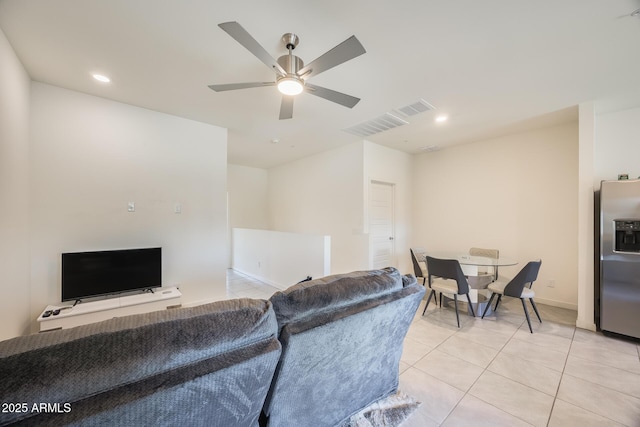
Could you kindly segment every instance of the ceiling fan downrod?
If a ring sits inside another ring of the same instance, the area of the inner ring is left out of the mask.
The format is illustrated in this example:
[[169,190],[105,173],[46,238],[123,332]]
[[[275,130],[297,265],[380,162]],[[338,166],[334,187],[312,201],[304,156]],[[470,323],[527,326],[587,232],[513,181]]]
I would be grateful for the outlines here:
[[288,54],[283,56],[279,57],[277,61],[282,67],[286,72],[288,77],[295,77],[298,70],[304,67],[303,61],[297,56],[293,55],[292,51],[294,50],[299,43],[300,40],[298,36],[292,33],[287,33],[282,36],[282,41],[288,50]]

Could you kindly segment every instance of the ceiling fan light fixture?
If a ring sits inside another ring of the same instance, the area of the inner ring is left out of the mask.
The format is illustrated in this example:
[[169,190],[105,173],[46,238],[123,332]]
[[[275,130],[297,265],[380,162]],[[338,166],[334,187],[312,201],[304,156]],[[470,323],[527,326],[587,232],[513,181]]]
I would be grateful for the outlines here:
[[300,94],[303,90],[303,83],[298,78],[290,76],[282,78],[278,80],[277,85],[278,90],[284,95],[293,96]]

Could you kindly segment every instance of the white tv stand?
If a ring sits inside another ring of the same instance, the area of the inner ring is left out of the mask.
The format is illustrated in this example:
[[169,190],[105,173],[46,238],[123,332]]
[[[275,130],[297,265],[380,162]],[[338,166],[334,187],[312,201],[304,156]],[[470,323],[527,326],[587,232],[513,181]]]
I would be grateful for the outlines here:
[[[41,332],[56,329],[63,329],[110,319],[115,317],[119,317],[134,314],[146,313],[181,305],[181,292],[175,287],[168,287],[164,288],[155,288],[153,293],[143,293],[81,303],[74,306],[70,303],[56,306],[48,305],[38,318]],[[58,315],[51,314],[47,317],[42,317],[48,310],[60,310]]]

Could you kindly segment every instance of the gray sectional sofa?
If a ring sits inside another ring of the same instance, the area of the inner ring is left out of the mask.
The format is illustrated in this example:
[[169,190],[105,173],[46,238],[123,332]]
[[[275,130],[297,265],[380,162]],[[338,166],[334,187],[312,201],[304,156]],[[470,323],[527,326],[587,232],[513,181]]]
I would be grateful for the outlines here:
[[269,301],[246,299],[228,300],[191,308],[181,308],[119,318],[80,327],[15,338],[0,343],[0,403],[13,405],[0,413],[0,424],[51,425],[221,426],[225,427],[338,426],[364,407],[396,391],[398,384],[398,367],[404,337],[425,291],[412,276],[403,276],[394,268],[344,274],[301,283],[274,295]]
[[395,392],[398,386],[399,366],[403,341],[425,291],[414,276],[402,276],[395,268],[331,276],[298,284],[271,297],[278,321],[279,337],[283,347],[282,354],[264,410],[270,427],[334,426],[339,425],[364,407]]
[[[0,425],[21,420],[26,425],[36,425],[175,426],[256,426],[281,350],[276,334],[276,318],[270,303],[259,300],[240,299],[219,302],[191,308],[174,309],[118,318],[79,327],[16,338],[0,343],[0,399],[3,403],[26,404],[25,409],[12,407],[10,411],[0,413]],[[59,405],[55,407],[39,409],[41,403]]]

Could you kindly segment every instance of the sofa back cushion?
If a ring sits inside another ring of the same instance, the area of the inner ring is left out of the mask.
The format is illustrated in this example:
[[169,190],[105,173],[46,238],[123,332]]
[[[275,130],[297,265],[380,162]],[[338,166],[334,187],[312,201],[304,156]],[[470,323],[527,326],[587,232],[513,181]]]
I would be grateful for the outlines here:
[[402,276],[395,268],[366,272],[359,272],[329,277],[297,285],[272,297],[281,330],[280,335],[283,351],[264,409],[269,426],[277,427],[311,425],[317,427],[338,425],[360,409],[396,391],[398,384],[399,364],[404,338],[425,291],[412,276]]
[[403,277],[397,269],[389,267],[384,269],[365,271],[359,271],[343,274],[332,275],[309,281],[301,282],[283,291],[277,292],[269,299],[273,305],[280,328],[289,323],[299,321],[310,316],[316,316],[322,312],[328,312],[366,300],[372,299],[403,287]]
[[[119,318],[79,327],[16,338],[0,343],[0,394],[5,402],[24,402],[29,410],[21,413],[0,413],[0,424],[27,418],[30,423],[63,425],[68,423],[118,425],[194,425],[257,426],[259,414],[280,354],[280,346],[276,338],[277,326],[271,303],[261,300],[240,299],[218,302],[197,307],[167,310]],[[60,410],[39,412],[34,409],[41,403],[57,404]]]

